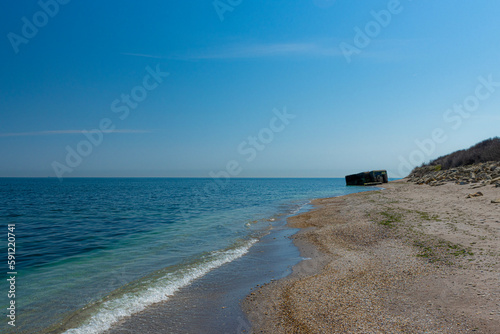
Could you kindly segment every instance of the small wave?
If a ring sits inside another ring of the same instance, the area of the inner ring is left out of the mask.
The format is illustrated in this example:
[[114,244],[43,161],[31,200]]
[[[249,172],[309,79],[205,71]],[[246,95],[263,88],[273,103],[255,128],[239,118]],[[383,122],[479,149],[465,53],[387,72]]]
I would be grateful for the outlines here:
[[168,300],[177,290],[188,285],[197,279],[203,276],[212,270],[237,259],[246,254],[250,248],[257,240],[252,238],[241,247],[212,252],[208,255],[206,260],[201,263],[195,264],[174,273],[169,273],[158,279],[148,288],[134,293],[126,293],[110,300],[105,301],[99,306],[98,311],[81,325],[81,326],[67,330],[64,334],[81,334],[102,333],[111,328],[116,323],[122,319],[142,311],[151,305]]
[[300,212],[309,205],[311,204],[311,203],[310,199],[309,201],[301,203],[297,205],[290,211],[290,215],[295,215]]
[[8,214],[4,217],[9,218],[15,218],[23,216],[22,214],[11,213],[9,214]]

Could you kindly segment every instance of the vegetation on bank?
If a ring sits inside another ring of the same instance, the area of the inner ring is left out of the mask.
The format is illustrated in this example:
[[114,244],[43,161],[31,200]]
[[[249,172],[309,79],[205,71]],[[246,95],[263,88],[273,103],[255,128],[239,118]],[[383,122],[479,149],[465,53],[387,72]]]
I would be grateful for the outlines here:
[[460,150],[438,158],[430,162],[419,167],[415,167],[407,178],[409,182],[414,182],[418,184],[428,184],[432,186],[437,186],[442,185],[448,182],[454,182],[458,184],[463,184],[480,183],[482,187],[491,184],[500,188],[500,137],[495,137],[483,141],[465,150]]
[[493,161],[500,161],[500,137],[495,137],[483,141],[473,146],[468,149],[460,150],[444,156],[442,156],[423,166],[434,166],[438,169],[447,169],[464,166]]

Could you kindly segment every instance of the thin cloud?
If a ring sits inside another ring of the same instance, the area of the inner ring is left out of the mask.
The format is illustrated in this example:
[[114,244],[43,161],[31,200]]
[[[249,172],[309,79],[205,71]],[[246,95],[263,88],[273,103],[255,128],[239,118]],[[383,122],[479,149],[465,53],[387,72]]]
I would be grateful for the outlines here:
[[278,57],[294,56],[325,57],[341,56],[341,52],[336,45],[332,46],[326,46],[316,43],[271,43],[269,44],[237,45],[227,46],[215,49],[201,50],[195,50],[188,54],[178,54],[169,56],[137,53],[120,53],[123,55],[161,59],[188,60],[207,60],[230,59],[244,59],[255,58]]
[[[193,60],[225,60],[250,59],[280,57],[300,57],[304,58],[333,57],[345,57],[339,45],[341,41],[334,39],[325,39],[320,41],[308,42],[274,43],[242,44],[229,45],[212,48],[185,51],[168,55],[149,54],[139,53],[121,53],[122,55],[160,59],[182,60],[186,61]],[[374,38],[368,48],[362,48],[360,54],[355,56],[364,58],[383,59],[391,60],[400,55],[403,50],[414,49],[419,40],[405,39],[380,39]],[[347,40],[347,43],[354,45],[354,42]]]
[[[54,131],[44,131],[30,132],[8,133],[0,133],[0,137],[10,137],[31,136],[37,136],[60,135],[67,135],[82,134],[82,130],[56,130]],[[109,132],[106,132],[106,134],[110,133],[133,134],[147,133],[151,133],[153,131],[146,130],[124,129],[116,129]]]
[[237,46],[227,47],[221,50],[213,51],[191,56],[192,59],[226,59],[249,58],[256,58],[282,56],[338,56],[340,53],[337,47],[327,47],[314,43],[277,43],[273,44],[261,44],[246,46]]
[[142,57],[150,58],[161,59],[168,59],[169,57],[162,56],[156,55],[145,54],[135,53],[120,53],[120,54],[129,56]]

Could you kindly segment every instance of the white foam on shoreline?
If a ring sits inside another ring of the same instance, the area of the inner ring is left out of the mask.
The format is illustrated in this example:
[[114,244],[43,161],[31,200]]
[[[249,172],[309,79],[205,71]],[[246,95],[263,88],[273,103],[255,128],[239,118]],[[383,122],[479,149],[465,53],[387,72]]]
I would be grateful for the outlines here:
[[311,200],[308,201],[299,205],[295,208],[292,210],[290,210],[289,215],[292,216],[296,215],[301,212],[304,208],[311,204]]
[[96,313],[87,320],[79,327],[67,330],[64,334],[97,334],[102,333],[111,328],[111,326],[124,318],[140,312],[149,306],[159,302],[163,302],[167,300],[179,289],[188,285],[197,279],[203,276],[212,270],[237,259],[246,254],[252,245],[256,243],[257,239],[251,239],[242,246],[237,248],[212,252],[209,256],[210,259],[206,262],[183,269],[182,272],[170,273],[155,282],[151,287],[137,293],[127,293],[115,299],[108,300],[101,305]]

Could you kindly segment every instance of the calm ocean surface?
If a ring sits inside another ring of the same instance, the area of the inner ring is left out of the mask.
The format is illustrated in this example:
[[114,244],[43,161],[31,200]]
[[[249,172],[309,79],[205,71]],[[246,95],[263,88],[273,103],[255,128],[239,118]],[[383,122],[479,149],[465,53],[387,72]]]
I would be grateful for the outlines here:
[[169,296],[212,270],[241,257],[281,218],[299,211],[314,198],[338,196],[370,189],[358,187],[346,187],[343,179],[232,179],[220,187],[212,179],[155,178],[111,179],[65,179],[63,183],[55,179],[22,179],[0,178],[0,220],[3,230],[4,278],[7,272],[7,224],[15,224],[16,246],[16,328],[7,325],[8,287],[6,280],[2,283],[1,306],[4,314],[0,329],[2,333],[43,333],[50,327],[58,332],[61,324],[70,329],[66,333],[102,333],[113,323],[129,315],[137,313],[155,303],[168,300]]

